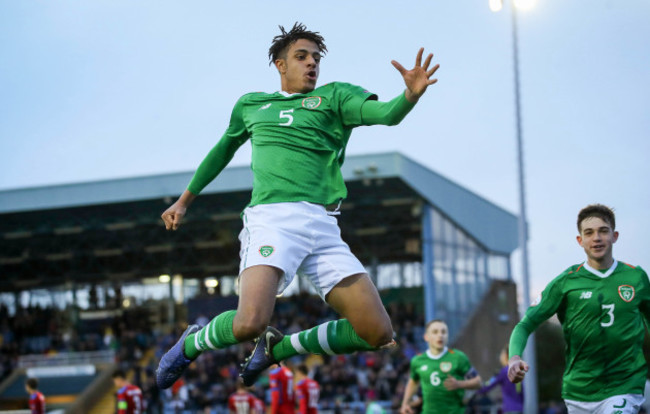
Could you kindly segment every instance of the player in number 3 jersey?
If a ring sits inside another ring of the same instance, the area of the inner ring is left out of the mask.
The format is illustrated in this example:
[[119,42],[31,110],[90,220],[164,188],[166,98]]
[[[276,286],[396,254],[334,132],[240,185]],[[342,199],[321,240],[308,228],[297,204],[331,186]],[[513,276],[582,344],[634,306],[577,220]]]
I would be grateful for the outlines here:
[[422,387],[423,405],[422,414],[460,414],[465,413],[463,398],[466,389],[478,389],[481,385],[481,379],[464,353],[456,349],[447,348],[448,336],[448,326],[443,320],[435,319],[426,324],[424,338],[428,345],[427,351],[414,357],[411,361],[410,368],[410,377],[405,389],[400,412],[402,414],[411,414],[410,400],[420,386]]
[[508,377],[513,382],[522,381],[528,369],[527,363],[521,359],[528,337],[543,321],[556,314],[562,325],[566,344],[566,367],[563,378],[562,394],[570,414],[622,414],[637,413],[644,400],[643,393],[646,376],[648,372],[642,349],[645,332],[643,317],[647,320],[650,315],[650,283],[645,270],[615,260],[613,256],[613,244],[618,240],[618,233],[615,229],[615,215],[609,207],[599,204],[584,207],[578,214],[577,226],[579,234],[576,239],[587,255],[587,260],[566,270],[549,284],[529,308],[524,317],[516,326],[511,335]]

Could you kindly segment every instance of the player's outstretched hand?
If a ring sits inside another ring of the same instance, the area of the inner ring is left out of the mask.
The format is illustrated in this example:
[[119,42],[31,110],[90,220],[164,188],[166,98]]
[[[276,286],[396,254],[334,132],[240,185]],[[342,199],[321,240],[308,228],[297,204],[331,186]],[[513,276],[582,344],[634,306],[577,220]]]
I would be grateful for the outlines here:
[[186,213],[186,207],[178,201],[173,204],[166,210],[165,210],[161,216],[165,224],[166,230],[177,230],[180,225],[182,219]]
[[405,69],[400,63],[394,60],[391,61],[392,65],[398,70],[403,77],[406,85],[407,86],[406,97],[410,102],[416,102],[429,86],[437,82],[437,78],[430,79],[438,69],[440,65],[436,64],[430,70],[429,67],[434,54],[429,54],[426,58],[424,64],[422,64],[422,59],[424,48],[420,48],[416,57],[415,66],[410,70]]
[[509,360],[508,375],[508,379],[513,383],[517,383],[522,382],[524,378],[529,369],[529,365],[525,361],[521,360],[519,356],[514,356]]

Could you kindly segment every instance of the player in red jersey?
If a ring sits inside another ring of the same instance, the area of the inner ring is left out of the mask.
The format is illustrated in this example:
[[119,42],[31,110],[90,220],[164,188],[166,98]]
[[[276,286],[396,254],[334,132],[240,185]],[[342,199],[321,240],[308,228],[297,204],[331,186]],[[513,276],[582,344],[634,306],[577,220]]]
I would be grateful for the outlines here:
[[256,397],[255,396],[254,403],[254,407],[253,414],[264,414],[265,412],[265,407],[264,402],[260,399]]
[[29,407],[32,414],[45,414],[45,398],[43,394],[38,391],[38,380],[35,378],[27,378],[25,385],[26,392],[30,395],[29,400]]
[[237,384],[237,390],[229,396],[228,403],[229,414],[253,414],[255,407],[255,397],[251,393],[247,391],[243,383],[239,382]]
[[270,371],[269,376],[269,383],[271,391],[271,407],[270,414],[295,414],[295,406],[294,381],[293,374],[290,369],[284,366],[279,365]]
[[120,370],[116,370],[112,375],[114,384],[117,389],[117,414],[141,414],[143,410],[142,403],[142,392],[139,387],[136,386],[129,383],[126,379],[125,373]]
[[318,405],[317,407],[320,392],[320,388],[319,384],[308,376],[308,368],[304,365],[300,365],[295,369],[296,391],[296,397],[298,404],[299,414],[318,414]]

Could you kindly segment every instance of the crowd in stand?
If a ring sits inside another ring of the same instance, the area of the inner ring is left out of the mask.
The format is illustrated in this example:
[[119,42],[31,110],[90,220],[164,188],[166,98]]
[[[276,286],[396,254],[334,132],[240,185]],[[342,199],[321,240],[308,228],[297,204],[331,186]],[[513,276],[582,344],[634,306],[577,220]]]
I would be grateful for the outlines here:
[[128,365],[140,359],[144,351],[152,347],[156,340],[145,318],[140,317],[140,311],[119,312],[112,316],[98,320],[85,320],[79,317],[79,310],[72,307],[63,310],[33,306],[17,309],[14,315],[10,315],[6,306],[0,304],[0,381],[7,377],[17,366],[19,356],[33,354],[57,354],[65,352],[80,352],[110,349],[115,351],[117,359]]
[[[388,307],[401,345],[391,351],[373,352],[362,352],[350,355],[312,355],[305,357],[297,357],[284,363],[291,367],[304,362],[310,369],[310,375],[321,385],[320,408],[335,410],[350,408],[364,411],[366,402],[380,400],[393,407],[398,407],[401,401],[400,397],[408,374],[410,360],[423,346],[422,338],[424,321],[422,316],[416,313],[413,306],[394,304]],[[140,373],[136,381],[141,385],[146,401],[160,408],[160,398],[169,406],[182,407],[189,412],[224,412],[228,396],[235,391],[239,372],[239,365],[252,350],[253,344],[247,343],[215,351],[205,352],[188,369],[181,380],[172,389],[161,394],[156,388],[153,378],[157,360],[152,360],[150,365]],[[297,332],[336,318],[332,310],[317,297],[304,295],[278,300],[272,324],[286,334]],[[173,333],[160,338],[156,354],[158,358],[175,342],[184,329],[185,325],[179,325]],[[260,398],[268,400],[267,391],[268,380],[263,377],[251,391]]]
[[[205,352],[188,369],[180,381],[169,390],[161,391],[155,385],[154,374],[159,357],[174,344],[187,324],[177,324],[175,331],[165,335],[153,333],[147,316],[137,309],[119,313],[109,320],[89,323],[80,319],[73,309],[61,310],[33,307],[20,309],[12,317],[4,306],[0,306],[0,377],[5,378],[15,367],[18,356],[23,354],[114,349],[120,368],[133,371],[132,383],[141,387],[148,413],[227,413],[227,397],[235,391],[239,372],[239,365],[252,350],[253,344],[247,343],[220,350]],[[412,357],[426,348],[422,338],[425,321],[412,305],[393,303],[387,307],[400,346],[390,350],[375,352],[361,352],[350,355],[314,355],[293,358],[285,363],[291,367],[303,363],[309,367],[311,376],[321,385],[320,407],[336,413],[346,409],[364,413],[366,404],[371,401],[380,401],[397,412],[409,373],[409,363]],[[278,299],[272,324],[286,334],[297,332],[337,318],[333,311],[317,297],[306,295]],[[263,400],[268,401],[268,378],[262,377],[251,391]],[[470,403],[470,412],[487,412],[493,401],[483,397]],[[155,357],[145,360],[145,366],[137,363],[150,348],[155,348]],[[201,315],[199,322],[207,320],[213,315]]]

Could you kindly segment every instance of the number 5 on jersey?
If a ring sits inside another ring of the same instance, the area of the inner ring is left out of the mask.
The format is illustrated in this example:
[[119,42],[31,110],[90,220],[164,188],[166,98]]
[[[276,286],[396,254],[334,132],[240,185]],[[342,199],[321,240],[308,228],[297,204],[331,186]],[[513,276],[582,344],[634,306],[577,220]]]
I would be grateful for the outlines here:
[[287,126],[291,125],[294,119],[292,114],[294,110],[293,107],[292,109],[286,110],[281,110],[279,115],[280,119],[285,119],[285,121],[278,124],[281,126]]

